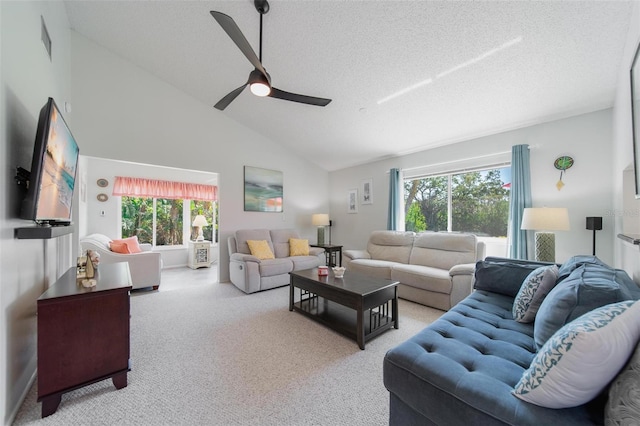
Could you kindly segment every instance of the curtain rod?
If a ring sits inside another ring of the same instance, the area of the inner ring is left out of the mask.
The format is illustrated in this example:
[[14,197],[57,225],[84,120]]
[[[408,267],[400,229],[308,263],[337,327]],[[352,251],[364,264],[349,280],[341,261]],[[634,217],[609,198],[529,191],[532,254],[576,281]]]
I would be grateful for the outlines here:
[[408,171],[444,165],[460,162],[479,159],[501,155],[512,153],[510,149],[509,151],[498,152],[474,157],[469,157],[461,159],[452,160],[450,161],[432,164],[425,165],[409,168],[404,168],[400,170],[404,172]]

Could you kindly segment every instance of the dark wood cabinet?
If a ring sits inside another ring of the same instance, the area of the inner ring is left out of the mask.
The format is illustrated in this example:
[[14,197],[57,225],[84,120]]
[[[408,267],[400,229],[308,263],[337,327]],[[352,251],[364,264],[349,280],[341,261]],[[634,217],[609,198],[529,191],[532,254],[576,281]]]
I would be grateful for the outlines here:
[[111,378],[115,387],[119,389],[127,385],[127,373],[129,369],[130,337],[130,307],[129,292],[132,286],[127,262],[99,266],[96,276],[97,285],[86,289],[76,278],[76,268],[71,268],[43,294],[37,300],[38,399],[42,404],[42,418],[57,411],[63,393],[103,380]]

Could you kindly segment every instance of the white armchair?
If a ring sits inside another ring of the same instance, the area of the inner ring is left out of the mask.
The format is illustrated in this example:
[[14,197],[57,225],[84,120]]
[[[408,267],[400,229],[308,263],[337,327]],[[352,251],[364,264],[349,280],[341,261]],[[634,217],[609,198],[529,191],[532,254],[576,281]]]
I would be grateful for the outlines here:
[[91,234],[80,239],[80,244],[83,251],[89,250],[93,250],[100,254],[100,264],[108,264],[120,262],[128,262],[130,271],[133,289],[146,288],[151,287],[157,291],[161,281],[161,276],[162,262],[160,253],[151,251],[151,244],[140,244],[141,253],[123,254],[113,252],[110,248],[111,239],[103,234]]

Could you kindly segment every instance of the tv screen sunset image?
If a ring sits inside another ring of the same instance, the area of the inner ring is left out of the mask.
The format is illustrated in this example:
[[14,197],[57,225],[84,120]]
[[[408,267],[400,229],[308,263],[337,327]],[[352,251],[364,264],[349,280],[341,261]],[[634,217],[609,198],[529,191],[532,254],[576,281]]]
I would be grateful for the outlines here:
[[71,209],[79,149],[74,139],[57,109],[53,106],[51,110],[48,137],[44,154],[41,181],[38,199],[37,220],[69,220],[71,216]]

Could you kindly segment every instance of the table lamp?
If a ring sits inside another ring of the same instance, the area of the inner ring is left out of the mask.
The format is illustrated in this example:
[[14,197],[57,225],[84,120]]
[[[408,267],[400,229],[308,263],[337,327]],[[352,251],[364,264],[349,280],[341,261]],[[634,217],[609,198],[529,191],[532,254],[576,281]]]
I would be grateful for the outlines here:
[[324,236],[325,226],[328,226],[330,223],[328,214],[312,214],[312,225],[316,226],[318,227],[317,236],[317,245],[323,245],[325,244],[324,240]]
[[208,223],[204,215],[197,215],[194,220],[191,226],[198,227],[198,235],[196,241],[204,241],[204,239],[202,227],[207,226],[208,226]]
[[535,241],[536,245],[535,258],[536,261],[550,262],[555,262],[555,234],[548,231],[565,231],[570,229],[569,223],[568,210],[565,208],[525,208],[523,214],[521,229],[526,230],[535,230]]

